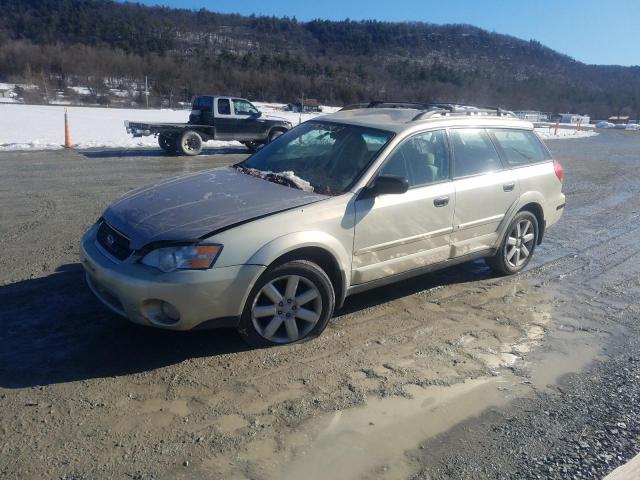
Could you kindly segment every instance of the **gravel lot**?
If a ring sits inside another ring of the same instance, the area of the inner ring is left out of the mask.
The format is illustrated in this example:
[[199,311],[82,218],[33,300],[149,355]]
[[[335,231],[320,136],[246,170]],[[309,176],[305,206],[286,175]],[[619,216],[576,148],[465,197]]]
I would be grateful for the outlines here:
[[494,277],[481,260],[352,297],[317,341],[289,347],[250,351],[233,331],[167,332],[134,326],[108,312],[86,289],[77,248],[81,234],[118,195],[135,186],[171,175],[239,161],[246,154],[243,149],[211,150],[197,158],[165,157],[156,150],[0,153],[0,428],[0,478],[94,478],[357,479],[600,478],[640,451],[640,263],[640,135],[634,132],[606,131],[595,137],[548,142],[566,172],[567,209],[561,222],[550,230],[526,272],[511,278]]

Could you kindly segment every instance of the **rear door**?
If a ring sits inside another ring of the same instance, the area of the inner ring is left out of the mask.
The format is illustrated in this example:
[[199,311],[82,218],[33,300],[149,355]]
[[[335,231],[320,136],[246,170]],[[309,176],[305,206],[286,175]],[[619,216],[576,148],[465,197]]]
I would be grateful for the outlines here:
[[235,140],[235,131],[236,121],[233,116],[231,101],[229,98],[216,98],[215,105],[216,103],[215,118],[214,124],[215,126],[215,138],[218,140]]
[[509,210],[517,202],[520,192],[519,182],[513,170],[504,168],[499,154],[490,136],[485,129],[473,128],[456,128],[449,130],[449,134],[453,156],[453,173],[456,202],[451,239],[452,255],[456,257],[495,247],[497,245],[499,230]]
[[362,196],[356,200],[356,219],[352,279],[352,284],[359,284],[411,270],[449,259],[450,239],[455,201],[454,188],[449,176],[449,151],[445,130],[438,130],[416,134],[403,141],[389,156],[378,174],[398,175],[408,179],[410,187],[406,193],[374,196]]

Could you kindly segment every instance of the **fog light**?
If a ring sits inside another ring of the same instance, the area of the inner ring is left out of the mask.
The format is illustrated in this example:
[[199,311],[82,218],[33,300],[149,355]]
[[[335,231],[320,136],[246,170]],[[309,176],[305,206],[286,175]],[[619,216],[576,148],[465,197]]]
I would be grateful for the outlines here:
[[175,307],[171,304],[165,301],[161,302],[161,310],[163,314],[174,322],[178,322],[180,318],[180,314],[176,307]]
[[152,323],[161,326],[172,326],[179,322],[180,318],[180,311],[171,303],[160,300],[154,299],[145,301],[141,307],[141,311],[145,318],[149,320]]

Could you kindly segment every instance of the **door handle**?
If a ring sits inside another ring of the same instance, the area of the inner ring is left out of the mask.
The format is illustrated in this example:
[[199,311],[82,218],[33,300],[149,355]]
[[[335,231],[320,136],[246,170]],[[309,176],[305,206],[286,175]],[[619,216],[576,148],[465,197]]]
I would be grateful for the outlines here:
[[443,196],[445,197],[439,197],[434,199],[433,202],[434,206],[437,207],[442,207],[448,205],[449,201],[449,197],[447,196]]
[[503,185],[503,191],[506,192],[510,192],[514,190],[515,186],[515,182],[511,182]]

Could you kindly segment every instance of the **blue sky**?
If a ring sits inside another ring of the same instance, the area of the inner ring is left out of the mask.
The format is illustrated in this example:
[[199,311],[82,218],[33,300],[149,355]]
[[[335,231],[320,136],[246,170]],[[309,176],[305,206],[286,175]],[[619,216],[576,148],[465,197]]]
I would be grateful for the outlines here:
[[318,18],[341,20],[346,18],[355,19],[374,19],[388,21],[422,21],[436,23],[468,23],[488,30],[512,35],[526,40],[535,39],[552,48],[586,63],[603,64],[640,65],[640,0],[404,0],[280,0],[274,1],[256,0],[138,0],[143,3],[195,9],[204,8],[219,12],[296,17],[299,21]]

